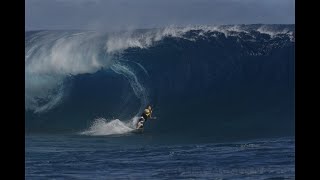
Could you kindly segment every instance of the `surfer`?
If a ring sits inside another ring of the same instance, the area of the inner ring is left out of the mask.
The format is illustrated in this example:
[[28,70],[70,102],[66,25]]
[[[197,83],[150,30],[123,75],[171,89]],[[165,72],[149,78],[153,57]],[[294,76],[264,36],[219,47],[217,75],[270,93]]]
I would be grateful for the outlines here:
[[146,122],[148,118],[149,119],[156,119],[156,118],[151,116],[152,114],[152,109],[151,105],[148,105],[141,115],[141,116],[138,121],[137,126],[136,128],[138,129],[143,128],[144,122]]

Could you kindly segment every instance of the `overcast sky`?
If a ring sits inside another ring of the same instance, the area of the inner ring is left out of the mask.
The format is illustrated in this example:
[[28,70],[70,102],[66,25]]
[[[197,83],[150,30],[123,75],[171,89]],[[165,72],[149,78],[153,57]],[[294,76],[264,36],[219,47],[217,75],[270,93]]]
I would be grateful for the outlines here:
[[254,24],[258,23],[269,24],[295,24],[295,7],[294,0],[26,0],[25,4],[26,8],[25,24],[26,30],[47,29],[89,29],[94,30],[101,29],[110,31],[126,29],[157,27],[163,27],[169,25],[201,25],[224,24]]

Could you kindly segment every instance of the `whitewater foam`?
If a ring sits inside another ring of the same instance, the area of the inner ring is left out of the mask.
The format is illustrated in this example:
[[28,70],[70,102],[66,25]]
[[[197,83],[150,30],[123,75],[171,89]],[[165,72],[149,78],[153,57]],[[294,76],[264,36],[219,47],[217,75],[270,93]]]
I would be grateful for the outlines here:
[[139,118],[135,117],[130,120],[126,122],[123,122],[118,119],[110,120],[109,121],[103,118],[99,118],[95,120],[88,130],[86,130],[80,133],[81,135],[100,136],[108,135],[125,134],[133,131],[134,129],[135,131],[134,125],[137,121],[138,119]]
[[[101,34],[95,33],[83,33],[61,32],[39,32],[26,39],[25,66],[25,102],[26,110],[31,110],[36,113],[46,112],[59,104],[65,96],[65,87],[64,80],[71,75],[74,76],[79,74],[94,73],[103,68],[108,69],[117,59],[110,54],[105,54],[102,43],[104,40]],[[139,92],[144,90],[142,85],[140,84],[135,85],[134,83],[139,83],[136,75],[128,68],[117,64],[113,66],[113,70],[119,72],[118,74],[124,75],[129,81],[135,93],[138,97],[142,97],[142,94],[148,94]],[[146,102],[146,97],[143,97],[142,102]],[[147,103],[143,103],[142,106],[143,106]]]

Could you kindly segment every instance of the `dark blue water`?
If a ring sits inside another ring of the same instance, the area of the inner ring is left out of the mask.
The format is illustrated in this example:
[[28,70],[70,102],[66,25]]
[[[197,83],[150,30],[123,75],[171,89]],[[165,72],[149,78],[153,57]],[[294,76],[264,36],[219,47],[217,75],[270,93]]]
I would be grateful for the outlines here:
[[294,25],[237,25],[216,27],[151,29],[131,32],[110,34],[89,32],[55,31],[26,32],[26,132],[68,132],[73,130],[78,131],[87,128],[97,118],[128,120],[141,111],[149,103],[155,106],[154,112],[161,120],[149,125],[151,129],[160,133],[165,132],[179,132],[183,134],[192,132],[196,128],[195,134],[223,136],[241,136],[262,137],[290,135],[294,135],[294,70],[295,58]]
[[160,143],[153,140],[151,135],[139,135],[90,137],[77,135],[28,135],[26,138],[26,171],[26,179],[295,179],[295,143],[294,138],[278,138],[262,139],[221,143]]
[[[294,179],[295,93],[295,40],[294,25],[269,25],[257,24],[251,25],[171,27],[155,29],[136,30],[129,32],[57,31],[34,31],[25,33],[25,85],[26,179],[194,179]],[[132,134],[135,119],[148,103],[154,107],[153,115],[158,119],[147,121],[144,134]]]

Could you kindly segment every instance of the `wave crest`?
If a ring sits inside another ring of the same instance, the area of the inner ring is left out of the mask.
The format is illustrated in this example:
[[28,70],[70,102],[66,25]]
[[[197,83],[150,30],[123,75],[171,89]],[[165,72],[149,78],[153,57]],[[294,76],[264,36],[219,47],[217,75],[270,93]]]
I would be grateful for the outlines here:
[[[294,32],[292,26],[278,25],[221,25],[219,26],[189,26],[183,27],[169,26],[164,28],[143,30],[137,30],[130,32],[106,33],[102,33],[87,31],[83,32],[63,31],[43,31],[27,34],[25,42],[26,47],[25,58],[25,102],[26,110],[30,110],[37,113],[45,112],[55,107],[62,101],[68,88],[65,83],[68,77],[88,73],[92,74],[102,69],[107,69],[111,68],[115,73],[125,76],[130,83],[133,90],[137,97],[141,99],[141,106],[145,106],[148,100],[147,93],[144,87],[140,82],[136,74],[127,66],[119,63],[124,55],[123,52],[131,48],[147,49],[155,45],[166,38],[177,38],[193,42],[205,39],[209,41],[216,39],[220,42],[219,38],[236,37],[238,43],[242,46],[243,41],[254,42],[258,40],[257,35],[262,34],[271,38],[280,38],[285,37],[283,41],[271,41],[267,38],[262,41],[267,41],[257,47],[248,44],[244,53],[254,56],[258,56],[266,54],[272,49],[281,47],[286,45],[287,41],[294,41]],[[255,47],[255,49],[250,48]]]

